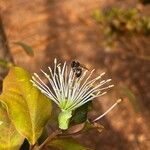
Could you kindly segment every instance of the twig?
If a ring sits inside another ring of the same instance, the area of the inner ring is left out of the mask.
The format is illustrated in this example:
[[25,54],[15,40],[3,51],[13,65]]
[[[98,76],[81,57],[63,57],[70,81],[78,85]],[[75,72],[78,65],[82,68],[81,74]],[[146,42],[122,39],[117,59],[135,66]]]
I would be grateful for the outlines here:
[[71,136],[80,135],[82,132],[83,134],[83,129],[81,129],[81,130],[73,133],[61,134],[57,136],[62,137],[67,137]]
[[39,150],[41,150],[53,139],[57,136],[62,133],[61,130],[57,130],[55,131],[47,137],[47,139],[39,146]]
[[[8,41],[4,27],[3,21],[1,15],[1,11],[0,13],[0,59],[6,60],[8,62],[13,63],[13,60],[12,55],[11,55],[9,46]],[[8,71],[8,68],[2,67],[4,68],[0,68],[0,75],[3,79],[5,77]],[[2,89],[2,83],[0,80],[0,92]]]

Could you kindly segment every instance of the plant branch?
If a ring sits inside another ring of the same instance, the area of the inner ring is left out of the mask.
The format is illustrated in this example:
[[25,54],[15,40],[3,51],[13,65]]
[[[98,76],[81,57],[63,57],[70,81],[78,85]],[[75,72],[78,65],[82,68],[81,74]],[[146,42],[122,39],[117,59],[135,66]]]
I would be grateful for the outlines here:
[[83,133],[82,128],[81,130],[73,133],[61,134],[57,136],[62,137],[66,137],[70,136],[81,135],[79,134]]
[[[6,66],[6,62],[14,63],[13,62],[13,60],[12,55],[11,55],[9,46],[8,41],[5,30],[2,17],[0,13],[0,56],[1,62],[4,66],[4,63]],[[0,78],[1,76],[0,83],[0,92],[2,88],[2,81],[6,74],[7,74],[8,70],[8,68],[6,67],[2,67],[4,68],[0,68]],[[3,60],[5,61],[2,61]]]
[[39,146],[39,150],[41,150],[46,146],[47,146],[48,143],[57,136],[62,133],[62,131],[58,129],[58,130],[55,131],[47,137],[47,139]]

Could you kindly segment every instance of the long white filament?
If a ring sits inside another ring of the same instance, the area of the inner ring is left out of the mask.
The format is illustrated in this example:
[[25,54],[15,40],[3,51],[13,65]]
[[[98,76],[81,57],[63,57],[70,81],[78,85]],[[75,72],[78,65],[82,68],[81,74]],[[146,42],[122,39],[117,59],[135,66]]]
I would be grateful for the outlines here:
[[51,67],[48,67],[50,73],[48,74],[41,70],[42,72],[48,80],[51,86],[47,86],[37,74],[35,72],[34,75],[31,81],[35,87],[36,86],[43,93],[57,104],[61,109],[66,110],[73,110],[92,100],[97,97],[101,96],[107,93],[106,90],[113,87],[113,85],[106,85],[112,80],[110,79],[100,81],[102,77],[105,73],[100,74],[98,77],[92,79],[92,77],[94,70],[90,72],[86,70],[83,70],[83,72],[79,78],[76,77],[71,67],[69,70],[66,62],[63,64],[57,63],[57,59],[54,59],[54,68],[52,71]]
[[122,100],[123,99],[118,99],[107,111],[92,121],[93,122],[95,122],[99,120],[107,114],[119,104]]

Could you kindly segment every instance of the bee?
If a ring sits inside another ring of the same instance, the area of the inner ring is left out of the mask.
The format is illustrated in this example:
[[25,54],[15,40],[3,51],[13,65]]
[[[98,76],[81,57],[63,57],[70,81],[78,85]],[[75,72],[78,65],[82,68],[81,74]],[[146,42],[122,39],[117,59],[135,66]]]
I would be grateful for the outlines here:
[[82,65],[77,61],[72,61],[71,64],[71,69],[72,67],[74,74],[75,72],[75,75],[77,78],[81,76],[83,69],[89,70],[83,65]]

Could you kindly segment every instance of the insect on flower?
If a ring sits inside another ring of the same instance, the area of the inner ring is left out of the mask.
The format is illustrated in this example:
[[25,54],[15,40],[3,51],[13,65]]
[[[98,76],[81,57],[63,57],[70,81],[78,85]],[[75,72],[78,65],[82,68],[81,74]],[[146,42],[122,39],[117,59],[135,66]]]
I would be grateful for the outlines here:
[[82,74],[82,70],[84,69],[89,70],[83,65],[82,65],[77,61],[72,61],[71,63],[71,67],[72,67],[74,74],[75,72],[76,77],[80,77]]
[[48,67],[49,71],[49,75],[42,70],[41,69],[42,72],[48,80],[51,86],[47,86],[41,78],[35,72],[34,74],[31,81],[35,87],[37,87],[40,91],[57,104],[61,111],[58,117],[59,127],[60,129],[64,129],[64,130],[68,128],[70,118],[72,117],[72,112],[77,108],[94,99],[103,95],[107,93],[106,90],[111,88],[115,85],[109,84],[108,86],[108,84],[111,80],[112,79],[102,80],[101,81],[102,76],[106,73],[101,73],[100,75],[95,78],[92,78],[94,71],[94,70],[90,71],[86,70],[87,69],[82,70],[82,74],[78,77],[76,77],[76,75],[72,67],[68,66],[66,62],[62,64],[57,62],[57,59],[54,59],[54,68],[52,71],[51,67]]

